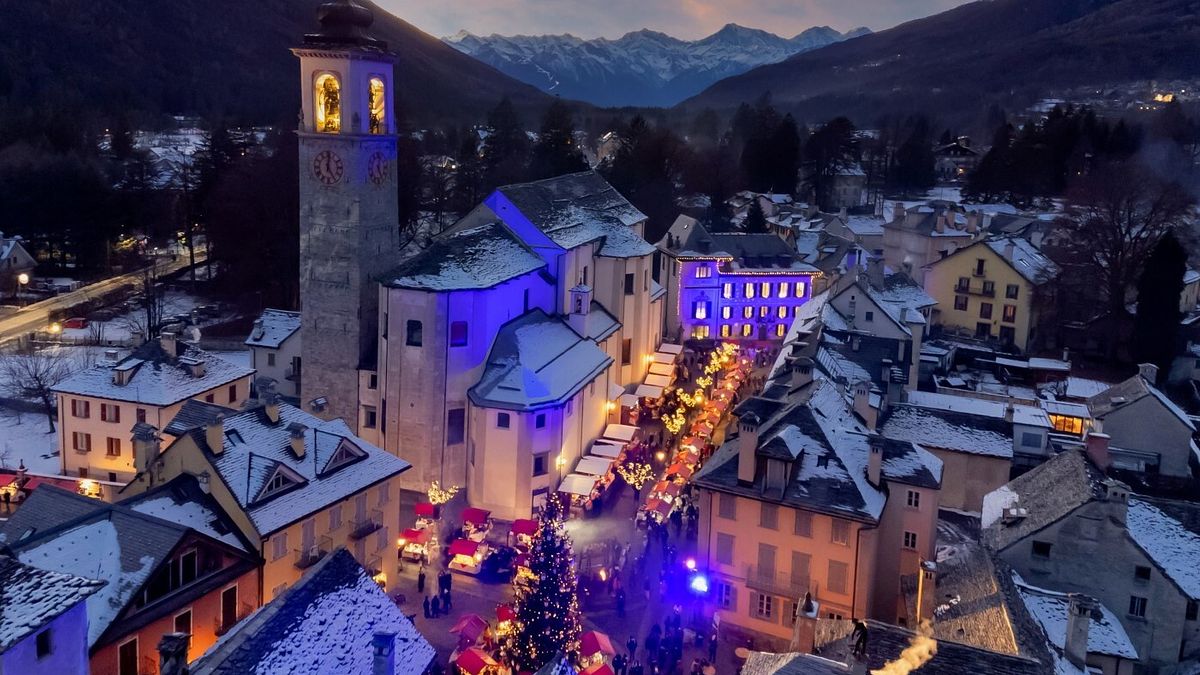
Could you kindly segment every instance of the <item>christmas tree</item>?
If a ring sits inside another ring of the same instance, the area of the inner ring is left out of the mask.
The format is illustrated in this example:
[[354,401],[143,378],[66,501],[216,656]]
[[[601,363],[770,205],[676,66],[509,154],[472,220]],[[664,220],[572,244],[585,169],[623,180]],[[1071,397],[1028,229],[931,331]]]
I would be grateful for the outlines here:
[[518,587],[514,628],[506,642],[504,652],[509,666],[517,671],[536,671],[560,652],[572,655],[578,653],[581,628],[577,594],[577,579],[573,564],[572,545],[564,530],[563,523],[564,506],[555,494],[548,499],[531,546],[529,567],[536,580],[525,588]]

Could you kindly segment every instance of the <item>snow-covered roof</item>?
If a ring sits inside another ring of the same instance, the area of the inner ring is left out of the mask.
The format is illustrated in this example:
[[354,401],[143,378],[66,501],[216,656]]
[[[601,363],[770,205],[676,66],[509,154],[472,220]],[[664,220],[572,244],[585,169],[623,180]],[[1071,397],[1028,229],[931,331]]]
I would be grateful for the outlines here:
[[1001,458],[1011,459],[1013,451],[1013,441],[1011,427],[1001,419],[958,413],[903,404],[893,407],[888,417],[879,428],[879,433],[888,438],[913,442],[927,447]]
[[[1103,476],[1080,450],[1068,449],[985,496],[982,513],[982,539],[993,550],[1000,551],[1066,516],[1080,506],[1094,499],[1104,498]],[[1005,508],[1024,508],[1023,517],[1007,521],[1002,518]]]
[[1059,273],[1058,266],[1027,240],[1019,237],[1005,237],[1001,238],[989,239],[984,243],[998,255],[1009,263],[1020,275],[1033,284],[1038,284],[1051,279]]
[[[1013,571],[1013,580],[1020,598],[1034,620],[1040,625],[1052,647],[1061,653],[1065,649],[1070,607],[1070,595],[1036,587],[1027,583]],[[1087,653],[1114,656],[1135,661],[1139,658],[1137,651],[1116,615],[1103,604],[1098,605],[1098,614],[1092,614],[1088,631]]]
[[743,675],[842,675],[851,672],[846,664],[810,654],[796,652],[784,653],[772,653],[751,651],[739,671]]
[[176,478],[149,491],[121,501],[120,505],[141,513],[186,527],[241,550],[253,550],[253,546],[242,540],[236,527],[213,498],[199,488],[196,479],[189,474],[182,474]]
[[289,338],[300,330],[301,320],[301,313],[275,309],[266,309],[254,323],[251,333],[244,343],[253,347],[263,347],[277,349]]
[[[167,353],[159,340],[151,340],[138,347],[128,356],[115,364],[101,363],[71,375],[52,389],[56,392],[164,407],[195,397],[253,374],[255,369],[229,362],[199,348],[181,341],[175,341],[178,356]],[[125,384],[117,384],[115,371],[131,371]],[[199,375],[192,374],[197,371],[187,362],[200,363]]]
[[390,287],[432,291],[448,291],[486,289],[545,267],[545,261],[498,220],[491,219],[479,224],[456,226],[435,237],[430,246],[408,258],[381,277],[381,282]]
[[1112,386],[1112,383],[1086,378],[1075,376],[1069,376],[1066,381],[1066,387],[1065,394],[1068,398],[1079,399],[1088,399],[1106,390]]
[[1188,597],[1194,600],[1200,600],[1200,535],[1160,508],[1153,502],[1131,497],[1128,503],[1126,527],[1133,540]]
[[394,675],[418,675],[424,672],[435,657],[434,649],[398,607],[345,549],[339,549],[316,564],[295,584],[235,626],[188,668],[193,675],[225,675],[305,673],[373,673],[374,641],[377,635],[388,635],[393,646]]
[[0,555],[0,654],[27,638],[101,589],[106,583],[102,580],[94,580],[60,572],[41,569],[24,564],[11,557]]
[[[224,418],[222,448],[217,455],[208,447],[205,430],[194,430],[188,434],[208,455],[212,464],[261,535],[265,536],[411,468],[409,463],[357,437],[341,419],[323,420],[290,405],[279,403],[279,420],[273,423],[262,408],[252,409]],[[272,496],[263,495],[263,488],[279,470],[295,480],[292,486]],[[305,454],[298,459],[290,447],[292,430],[303,432]],[[334,465],[330,463],[343,447],[350,461]],[[177,440],[164,451],[168,453],[181,441]]]
[[1122,382],[1112,386],[1100,393],[1089,398],[1087,403],[1094,417],[1100,419],[1111,413],[1147,396],[1152,397],[1176,417],[1190,430],[1194,432],[1196,428],[1188,415],[1162,392],[1139,375],[1135,375]]
[[1047,428],[1053,428],[1045,410],[1037,406],[1018,404],[1009,404],[1004,402],[958,395],[919,391],[908,392],[906,403],[924,408],[997,419],[1005,419],[1011,406],[1014,424]]
[[478,382],[468,391],[472,401],[481,406],[523,410],[561,404],[606,370],[614,361],[593,341],[576,333],[561,318],[548,316],[543,310],[535,308],[504,325],[497,334],[483,372]]

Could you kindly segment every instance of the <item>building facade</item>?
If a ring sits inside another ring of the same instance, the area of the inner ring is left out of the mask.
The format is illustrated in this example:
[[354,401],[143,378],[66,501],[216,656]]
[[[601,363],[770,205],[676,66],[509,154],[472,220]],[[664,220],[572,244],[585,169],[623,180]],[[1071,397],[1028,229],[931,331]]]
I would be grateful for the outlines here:
[[254,369],[257,377],[269,377],[274,383],[276,392],[283,396],[299,401],[300,391],[302,354],[301,343],[301,313],[267,308],[256,320],[245,343],[250,349],[252,357],[251,365]]
[[104,582],[45,570],[23,564],[10,556],[0,556],[0,592],[6,611],[0,614],[0,674],[56,675],[88,672],[88,621],[86,599],[100,590]]

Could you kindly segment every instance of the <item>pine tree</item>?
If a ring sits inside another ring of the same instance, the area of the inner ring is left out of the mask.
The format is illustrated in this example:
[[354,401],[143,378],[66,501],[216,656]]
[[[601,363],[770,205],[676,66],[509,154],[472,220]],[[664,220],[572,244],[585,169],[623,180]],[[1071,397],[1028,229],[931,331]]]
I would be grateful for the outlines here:
[[515,626],[507,641],[504,650],[509,666],[518,671],[535,672],[559,652],[574,654],[578,653],[581,628],[577,594],[577,583],[571,541],[565,533],[563,522],[563,505],[556,494],[548,499],[531,546],[530,569],[536,579],[528,588],[517,590]]
[[1187,254],[1173,233],[1169,232],[1162,237],[1146,260],[1138,284],[1138,306],[1132,345],[1137,361],[1157,364],[1162,372],[1167,372],[1176,354],[1177,340],[1182,313],[1179,308],[1179,299],[1184,286],[1183,279],[1186,270]]
[[764,212],[761,206],[759,198],[755,198],[751,202],[745,219],[743,228],[746,233],[751,234],[760,234],[769,232]]
[[588,166],[576,142],[575,135],[575,128],[570,109],[560,100],[556,99],[548,108],[543,118],[538,139],[533,147],[530,165],[530,178],[534,180],[548,178],[586,170]]

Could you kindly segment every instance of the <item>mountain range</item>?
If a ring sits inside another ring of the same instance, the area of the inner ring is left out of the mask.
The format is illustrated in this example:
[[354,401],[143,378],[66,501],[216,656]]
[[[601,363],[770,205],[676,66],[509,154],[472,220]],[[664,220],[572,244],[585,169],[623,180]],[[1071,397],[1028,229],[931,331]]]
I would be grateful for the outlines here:
[[499,35],[479,36],[463,31],[442,41],[512,77],[559,96],[608,107],[627,106],[670,106],[698,93],[715,82],[765,64],[781,61],[794,55],[870,33],[870,29],[858,28],[843,34],[826,26],[814,27],[790,38],[730,23],[708,37],[690,42],[649,30],[634,31],[614,40],[602,38],[585,40],[572,35],[504,36]]
[[881,112],[902,113],[912,111],[931,112],[944,120],[966,113],[974,116],[994,104],[1015,112],[1023,105],[1068,88],[1155,80],[1200,78],[1200,3],[1195,0],[984,0],[882,31],[811,51],[722,80],[681,105],[688,109],[729,109],[770,91],[774,103],[813,121],[846,114],[872,124]]

